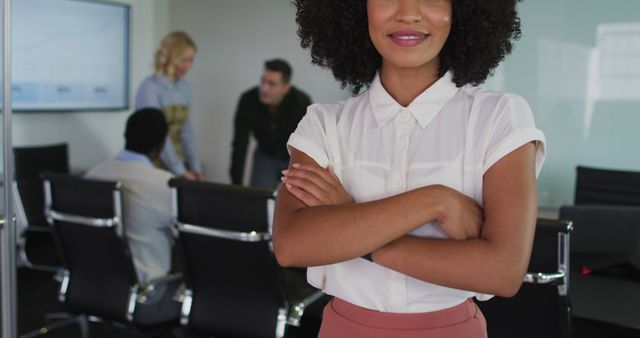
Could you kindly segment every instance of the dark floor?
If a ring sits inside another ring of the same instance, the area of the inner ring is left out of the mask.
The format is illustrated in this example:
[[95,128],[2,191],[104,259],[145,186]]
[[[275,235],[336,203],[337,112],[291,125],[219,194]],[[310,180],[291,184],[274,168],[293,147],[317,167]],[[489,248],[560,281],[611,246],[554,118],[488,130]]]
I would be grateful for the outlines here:
[[574,338],[640,338],[640,330],[628,329],[604,323],[583,319],[573,318]]
[[[49,313],[63,312],[63,308],[56,298],[57,290],[57,284],[52,278],[50,273],[38,272],[22,268],[18,273],[18,310],[19,318],[18,333],[22,334],[38,328],[44,323],[44,314]],[[574,338],[640,338],[640,331],[621,328],[593,321],[577,319],[574,320]],[[302,328],[289,328],[288,337],[299,338],[316,337],[320,322],[316,317],[305,318]],[[121,331],[111,332],[103,325],[97,324],[92,324],[90,330],[91,338],[106,338],[135,336]],[[79,337],[78,327],[69,327],[69,328],[50,333],[45,337],[52,338],[68,338]],[[158,337],[172,337],[172,334],[168,333]]]

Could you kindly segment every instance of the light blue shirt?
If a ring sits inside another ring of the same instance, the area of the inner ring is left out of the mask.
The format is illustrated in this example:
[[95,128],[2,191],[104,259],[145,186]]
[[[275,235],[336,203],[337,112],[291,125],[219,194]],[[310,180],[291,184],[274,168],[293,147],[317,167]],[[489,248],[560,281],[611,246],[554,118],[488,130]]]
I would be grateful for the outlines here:
[[123,194],[123,212],[125,232],[138,277],[141,283],[146,283],[156,278],[166,275],[170,271],[173,236],[171,191],[167,183],[172,177],[171,173],[154,167],[147,155],[122,149],[115,158],[100,163],[89,170],[86,175],[90,178],[121,182]]
[[[173,105],[182,105],[191,106],[191,90],[187,81],[183,79],[179,79],[174,82],[165,76],[151,75],[144,80],[138,89],[135,102],[135,109],[148,108],[152,108],[163,109],[163,107]],[[191,119],[191,114],[189,113],[185,124],[182,130],[180,139],[184,150],[185,159],[191,171],[202,172],[201,164],[197,155],[197,149],[195,141],[195,135]],[[186,171],[185,165],[176,153],[171,140],[167,137],[164,148],[160,155],[161,160],[169,170],[177,176],[182,176]]]

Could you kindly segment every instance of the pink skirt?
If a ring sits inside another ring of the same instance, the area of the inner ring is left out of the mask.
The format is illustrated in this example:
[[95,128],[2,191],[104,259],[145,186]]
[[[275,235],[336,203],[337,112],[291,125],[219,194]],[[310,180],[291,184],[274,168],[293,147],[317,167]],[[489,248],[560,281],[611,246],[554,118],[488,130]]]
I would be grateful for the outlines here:
[[470,299],[459,305],[446,309],[432,312],[420,313],[386,313],[368,309],[357,306],[335,297],[324,309],[322,323],[319,334],[319,338],[436,338],[487,338],[485,318],[474,302]]

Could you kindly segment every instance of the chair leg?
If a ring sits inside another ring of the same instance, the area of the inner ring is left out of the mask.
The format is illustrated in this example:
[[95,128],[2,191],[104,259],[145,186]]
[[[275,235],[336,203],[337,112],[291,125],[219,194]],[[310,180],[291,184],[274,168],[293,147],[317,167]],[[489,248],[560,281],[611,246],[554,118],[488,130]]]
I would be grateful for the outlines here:
[[103,321],[102,323],[107,330],[107,336],[113,338],[122,338],[126,337],[131,338],[143,338],[148,337],[142,333],[137,331],[134,327],[123,324],[118,322],[108,321]]
[[84,334],[83,331],[81,321],[82,321],[81,316],[78,317],[68,318],[64,320],[59,321],[52,323],[40,328],[22,335],[21,334],[20,338],[32,338],[47,334],[49,332],[65,328],[74,325],[78,324],[81,328],[81,338],[88,338],[88,326],[85,325],[87,329]]
[[89,320],[86,315],[82,315],[78,317],[78,323],[80,331],[80,338],[89,338]]
[[64,320],[72,319],[77,317],[69,313],[62,312],[60,313],[49,313],[45,314],[44,319],[45,323],[50,324],[48,323],[53,323]]

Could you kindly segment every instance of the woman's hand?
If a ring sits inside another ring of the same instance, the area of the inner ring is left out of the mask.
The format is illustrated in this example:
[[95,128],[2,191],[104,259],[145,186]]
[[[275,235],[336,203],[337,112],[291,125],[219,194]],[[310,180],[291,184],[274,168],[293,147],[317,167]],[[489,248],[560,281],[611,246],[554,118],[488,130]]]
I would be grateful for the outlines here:
[[460,239],[477,238],[480,236],[482,225],[484,220],[483,211],[475,200],[451,188],[441,185],[428,186],[429,193],[437,194],[439,205],[439,215],[437,220],[441,225],[443,230],[453,239],[462,240]]
[[202,176],[200,173],[193,171],[185,171],[185,173],[181,176],[184,178],[191,181],[201,181],[203,177]]
[[204,180],[204,175],[203,177],[202,173],[196,171],[192,171],[192,173],[194,176],[196,181],[200,181]]
[[305,164],[293,163],[290,169],[283,171],[282,181],[288,191],[306,205],[310,207],[324,205],[337,205],[353,203],[353,199],[345,189],[331,167],[326,169],[316,166]]

